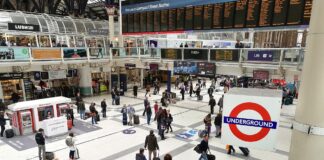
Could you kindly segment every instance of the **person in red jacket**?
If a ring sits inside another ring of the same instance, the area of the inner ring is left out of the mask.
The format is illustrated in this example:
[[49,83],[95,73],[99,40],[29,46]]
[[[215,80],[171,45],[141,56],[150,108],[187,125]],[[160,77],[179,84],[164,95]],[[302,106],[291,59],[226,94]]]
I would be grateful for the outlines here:
[[155,101],[154,108],[154,113],[156,114],[157,113],[159,108],[158,103],[159,102]]

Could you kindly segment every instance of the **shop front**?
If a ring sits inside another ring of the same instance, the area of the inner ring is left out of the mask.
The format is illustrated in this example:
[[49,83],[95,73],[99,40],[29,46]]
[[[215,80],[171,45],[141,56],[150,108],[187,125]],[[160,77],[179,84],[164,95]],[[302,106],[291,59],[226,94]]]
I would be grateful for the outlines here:
[[93,94],[97,94],[108,93],[109,89],[109,72],[105,72],[95,71],[91,73],[92,84]]
[[23,73],[0,73],[0,86],[1,88],[0,92],[1,92],[0,96],[1,96],[0,98],[3,99],[6,104],[11,103],[14,101],[23,100],[22,98],[24,97],[23,88]]

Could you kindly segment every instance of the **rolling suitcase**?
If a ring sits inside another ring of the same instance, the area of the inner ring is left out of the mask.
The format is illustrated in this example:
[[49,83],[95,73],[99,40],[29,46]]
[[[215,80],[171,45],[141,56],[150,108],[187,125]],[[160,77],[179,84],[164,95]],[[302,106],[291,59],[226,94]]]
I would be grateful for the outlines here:
[[52,152],[45,152],[45,159],[48,160],[53,160],[54,158],[54,153]]
[[71,130],[73,126],[72,123],[72,119],[68,119],[67,122],[68,130]]
[[157,95],[157,90],[154,90],[153,93],[153,95]]
[[120,105],[120,99],[121,98],[117,97],[115,99],[115,105]]
[[207,159],[210,160],[216,160],[216,159],[215,155],[209,154],[207,154]]
[[122,123],[123,121],[123,125],[127,125],[127,116],[124,117],[123,115]]
[[98,114],[96,114],[96,121],[99,122],[100,120],[100,115]]
[[140,124],[139,116],[138,115],[134,115],[133,120],[134,118],[134,124],[138,125],[139,124]]
[[201,100],[199,101],[203,100],[203,96],[198,96],[198,100]]
[[245,156],[249,156],[249,149],[245,147],[239,147],[239,148]]
[[10,138],[14,137],[14,133],[13,129],[7,129],[6,131],[5,129],[5,134],[6,138]]

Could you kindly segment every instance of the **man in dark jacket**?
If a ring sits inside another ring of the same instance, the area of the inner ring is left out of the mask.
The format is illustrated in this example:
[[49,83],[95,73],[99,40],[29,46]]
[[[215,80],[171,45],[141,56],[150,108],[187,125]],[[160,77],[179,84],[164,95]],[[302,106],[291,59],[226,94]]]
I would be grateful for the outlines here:
[[133,86],[133,94],[135,98],[137,97],[138,87],[136,84]]
[[154,131],[152,130],[150,130],[150,134],[146,137],[145,141],[145,145],[144,147],[145,149],[148,148],[149,154],[149,160],[151,160],[152,158],[152,152],[153,154],[153,159],[156,158],[157,156],[157,150],[159,150],[159,145],[158,145],[156,136],[154,135]]
[[82,99],[80,103],[79,101],[80,108],[79,106],[80,114],[80,118],[84,120],[85,120],[85,109],[86,111],[85,105]]
[[5,104],[4,104],[2,99],[0,99],[0,113],[1,111],[4,112],[6,108],[5,109]]
[[222,114],[220,113],[219,112],[215,118],[214,122],[216,129],[216,137],[220,137],[221,136],[221,132],[222,120]]
[[147,160],[144,154],[144,150],[145,149],[141,148],[139,153],[137,153],[135,158],[137,159],[135,160]]
[[104,118],[106,118],[106,112],[107,106],[106,101],[104,98],[101,103],[102,113]]
[[95,103],[92,103],[89,108],[89,109],[91,113],[92,120],[92,124],[97,124],[96,118],[97,114],[97,112],[95,108]]
[[207,133],[205,135],[204,133],[203,139],[200,144],[200,149],[202,152],[200,159],[206,159],[206,160],[208,159],[207,154],[207,152],[209,149],[208,141],[209,137]]
[[5,130],[6,120],[10,120],[5,118],[4,117],[4,112],[0,112],[0,119],[1,133],[1,137],[3,137],[3,134]]
[[186,87],[182,86],[181,85],[180,92],[182,96],[182,100],[184,100],[185,88]]
[[82,100],[82,96],[81,98],[79,91],[76,96],[76,101],[77,109],[77,113],[80,113],[80,104]]
[[112,105],[116,104],[115,103],[116,93],[114,89],[111,93],[112,99]]
[[218,103],[219,109],[219,113],[222,111],[223,107],[223,103],[224,95],[221,95],[223,96],[219,99]]
[[145,97],[144,102],[144,110],[142,115],[145,116],[147,106],[149,103],[148,99],[149,98]]
[[210,111],[211,114],[214,114],[214,108],[216,104],[216,102],[213,96],[211,96],[209,101]]
[[211,86],[208,90],[209,97],[212,97],[213,96],[214,88],[212,87]]
[[38,149],[39,153],[38,151],[39,160],[40,160],[44,159],[45,160],[45,156],[46,151],[45,146],[45,142],[44,131],[41,127],[36,134],[35,136],[35,140],[38,146]]

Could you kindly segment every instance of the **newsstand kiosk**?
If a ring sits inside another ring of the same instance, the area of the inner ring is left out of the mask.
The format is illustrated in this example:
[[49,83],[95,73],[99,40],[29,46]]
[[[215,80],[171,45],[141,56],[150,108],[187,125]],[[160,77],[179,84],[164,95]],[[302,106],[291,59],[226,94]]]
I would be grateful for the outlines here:
[[39,128],[43,128],[44,132],[47,137],[51,137],[56,135],[60,135],[68,132],[66,114],[66,110],[70,108],[71,99],[64,97],[52,97],[54,98],[49,98],[29,101],[19,102],[8,106],[9,112],[6,114],[11,118],[12,124],[12,128],[14,131],[15,135],[25,135],[30,134],[36,132]]

